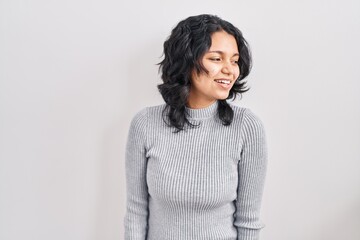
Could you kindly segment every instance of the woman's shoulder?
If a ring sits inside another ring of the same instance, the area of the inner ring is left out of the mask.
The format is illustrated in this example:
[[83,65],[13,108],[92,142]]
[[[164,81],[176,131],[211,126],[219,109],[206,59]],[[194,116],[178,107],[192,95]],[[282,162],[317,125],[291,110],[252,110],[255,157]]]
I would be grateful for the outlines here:
[[132,119],[132,121],[146,121],[152,118],[156,118],[162,114],[164,107],[165,109],[166,103],[162,104],[147,106],[143,107],[136,111]]
[[229,103],[234,112],[234,121],[238,121],[242,123],[244,125],[248,127],[264,128],[263,127],[264,124],[259,114],[255,111],[248,107],[245,107],[239,106]]
[[166,103],[162,103],[164,104],[153,105],[146,107],[147,110],[149,115],[155,115],[160,112],[161,113],[166,106]]

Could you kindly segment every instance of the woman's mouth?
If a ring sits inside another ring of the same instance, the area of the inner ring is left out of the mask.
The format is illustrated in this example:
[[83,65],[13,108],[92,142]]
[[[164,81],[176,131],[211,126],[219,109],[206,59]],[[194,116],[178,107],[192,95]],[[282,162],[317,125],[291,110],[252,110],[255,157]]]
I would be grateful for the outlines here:
[[218,79],[214,80],[217,84],[218,85],[224,89],[228,90],[229,89],[231,88],[231,84],[230,86],[231,81],[227,79]]

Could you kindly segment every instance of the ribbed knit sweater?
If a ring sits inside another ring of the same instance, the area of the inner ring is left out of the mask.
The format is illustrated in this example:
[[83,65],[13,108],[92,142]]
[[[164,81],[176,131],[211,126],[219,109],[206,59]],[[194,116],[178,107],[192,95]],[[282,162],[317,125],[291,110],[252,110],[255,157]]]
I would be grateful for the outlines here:
[[218,100],[208,107],[199,109],[186,108],[190,122],[201,125],[195,129],[188,126],[178,133],[174,133],[175,128],[167,126],[161,117],[165,104],[143,108],[135,114],[131,122],[126,145],[125,164],[126,168],[127,202],[126,214],[124,220],[126,240],[259,240],[259,232],[265,225],[260,219],[260,211],[267,166],[267,146],[263,122],[248,108],[236,106],[229,103],[234,112],[233,122],[228,126],[223,125],[217,114]]

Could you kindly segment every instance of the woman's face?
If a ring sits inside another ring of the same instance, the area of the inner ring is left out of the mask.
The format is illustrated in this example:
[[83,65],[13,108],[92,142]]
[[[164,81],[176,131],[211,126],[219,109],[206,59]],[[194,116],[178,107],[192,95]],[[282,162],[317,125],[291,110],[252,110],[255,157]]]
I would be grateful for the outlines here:
[[234,37],[224,31],[220,31],[212,34],[211,38],[212,40],[212,44],[209,50],[205,54],[202,60],[203,65],[209,72],[207,75],[204,71],[198,74],[193,69],[191,80],[190,93],[188,99],[188,106],[191,108],[201,108],[206,107],[213,103],[219,99],[227,99],[229,92],[240,73],[238,64],[239,54],[237,43]]

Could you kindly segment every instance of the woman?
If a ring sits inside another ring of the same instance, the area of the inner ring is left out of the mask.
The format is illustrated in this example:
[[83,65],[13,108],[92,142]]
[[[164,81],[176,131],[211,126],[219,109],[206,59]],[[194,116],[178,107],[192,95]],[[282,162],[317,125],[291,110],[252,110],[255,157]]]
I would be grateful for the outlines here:
[[267,164],[267,149],[265,133],[262,121],[249,109],[227,103],[226,99],[231,99],[248,90],[242,80],[248,75],[251,67],[251,55],[247,44],[240,31],[230,23],[212,15],[201,15],[190,17],[178,23],[164,45],[164,58],[160,65],[163,82],[158,88],[165,101],[162,105],[146,107],[138,112],[133,118],[130,126],[126,148],[127,210],[125,218],[125,239],[154,240],[171,239],[178,240],[217,239],[230,239],[249,240],[259,239],[259,232],[265,226],[259,218]]

